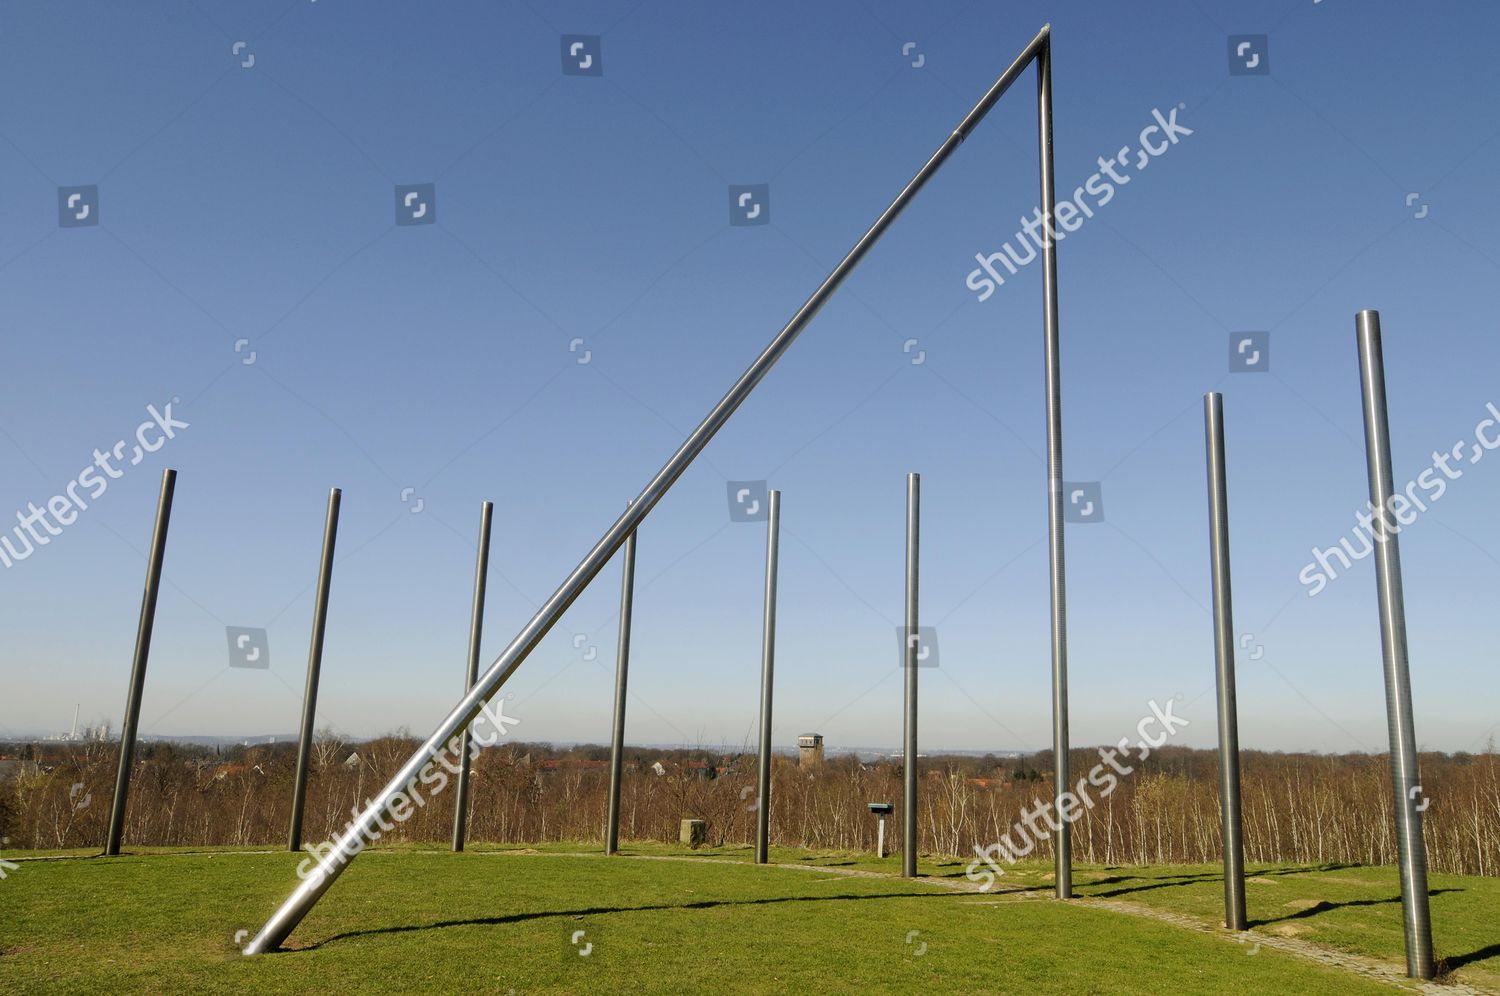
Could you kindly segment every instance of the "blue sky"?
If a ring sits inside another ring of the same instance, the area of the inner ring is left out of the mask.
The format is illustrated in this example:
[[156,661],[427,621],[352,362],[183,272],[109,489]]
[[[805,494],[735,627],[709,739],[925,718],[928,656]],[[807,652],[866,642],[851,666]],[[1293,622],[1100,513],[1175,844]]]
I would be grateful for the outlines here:
[[[1335,546],[1367,499],[1353,317],[1363,307],[1382,311],[1397,483],[1412,479],[1500,403],[1492,295],[1499,260],[1492,50],[1500,13],[1479,5],[1309,0],[1223,5],[830,2],[731,8],[693,3],[201,3],[144,8],[107,4],[8,5],[0,18],[0,301],[6,360],[0,403],[0,515],[44,503],[158,406],[191,424],[119,478],[49,544],[0,573],[0,731],[59,731],[73,716],[119,726],[160,473],[180,471],[142,721],[143,733],[248,735],[296,728],[327,489],[344,489],[318,724],[355,736],[431,729],[461,692],[479,502],[496,502],[485,663],[504,645],[1044,21],[1053,24],[1057,186],[1066,196],[1163,111],[1193,131],[1139,172],[1059,247],[1065,478],[1101,482],[1105,520],[1068,529],[1073,742],[1116,742],[1159,700],[1182,695],[1188,745],[1214,742],[1201,394],[1225,392],[1239,668],[1241,740],[1247,748],[1381,751],[1386,731],[1373,570],[1367,558],[1312,598],[1297,578],[1313,546]],[[940,667],[921,672],[923,748],[1018,749],[1050,741],[1040,265],[1025,268],[981,303],[964,279],[1037,205],[1034,82],[1029,72],[933,181],[640,531],[629,741],[751,743],[757,699],[764,527],[729,521],[725,481],[765,479],[784,492],[776,743],[816,728],[831,745],[895,745],[899,736],[904,474],[923,475],[922,621],[939,627]],[[1495,728],[1500,455],[1474,465],[1402,536],[1417,739],[1433,749],[1478,750]],[[607,739],[619,577],[613,565],[578,602],[503,692],[525,739]],[[228,668],[225,626],[267,627],[271,668]],[[769,183],[769,225],[730,226],[729,186]],[[435,183],[435,224],[395,225],[396,185]],[[59,187],[97,184],[96,225],[59,228]],[[1229,373],[1231,335],[1269,332],[1269,372]],[[600,76],[561,72],[562,35],[600,35]],[[1267,74],[1230,75],[1229,35],[1266,35]]]

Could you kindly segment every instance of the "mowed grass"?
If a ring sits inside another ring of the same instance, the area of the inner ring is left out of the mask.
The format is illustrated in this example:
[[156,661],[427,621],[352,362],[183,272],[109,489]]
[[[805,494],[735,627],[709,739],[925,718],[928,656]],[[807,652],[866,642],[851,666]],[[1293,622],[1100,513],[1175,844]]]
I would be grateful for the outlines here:
[[[645,846],[617,859],[550,849],[514,854],[480,849],[456,856],[437,849],[376,850],[358,860],[291,937],[290,950],[249,959],[238,954],[234,935],[257,929],[295,883],[296,856],[280,853],[198,852],[25,862],[0,883],[0,991],[303,992],[349,991],[626,992],[1012,992],[1155,993],[1374,992],[1388,987],[1267,948],[1250,958],[1234,940],[1097,908],[1026,897],[1023,891],[986,895],[956,892],[925,881],[837,874],[845,866],[890,870],[891,863],[860,856],[777,851],[772,860],[809,865],[812,870],[752,866],[744,848],[697,852],[710,860],[649,860],[670,850]],[[1177,893],[1184,913],[1216,894],[1217,882],[1190,881],[1204,870],[1166,870],[1155,887],[1118,897],[1145,901],[1154,893]],[[1080,892],[1107,891],[1153,881],[1156,871],[1079,869]],[[1039,868],[1017,870],[1003,888],[1025,889],[1021,874],[1045,876]],[[962,866],[931,864],[924,872],[962,875]],[[1252,920],[1264,904],[1253,891]]]
[[[1390,962],[1404,970],[1405,950],[1398,869],[1392,866],[1328,865],[1308,866],[1252,864],[1246,868],[1246,901],[1250,932],[1297,939]],[[1429,873],[1429,901],[1438,968],[1457,981],[1500,992],[1500,878]],[[1207,925],[1223,924],[1222,868],[1218,865],[1150,866],[1074,866],[1075,896],[1122,901],[1198,918]],[[899,873],[899,855],[882,860],[868,853],[821,852],[771,849],[771,861]],[[1054,880],[1051,863],[1027,862],[1008,868],[989,894],[1001,897],[1051,895]],[[646,844],[633,846],[637,853],[681,853],[707,859],[753,861],[753,850],[741,846],[688,851]],[[962,879],[968,862],[925,858],[917,866],[923,876]],[[546,845],[559,850],[577,850],[579,845]]]

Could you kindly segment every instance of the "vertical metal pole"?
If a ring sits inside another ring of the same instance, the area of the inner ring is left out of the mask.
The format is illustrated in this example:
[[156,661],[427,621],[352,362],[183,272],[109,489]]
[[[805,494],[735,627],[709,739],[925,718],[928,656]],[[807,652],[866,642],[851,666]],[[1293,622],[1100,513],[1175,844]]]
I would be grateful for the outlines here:
[[623,759],[623,750],[633,599],[633,590],[636,556],[636,535],[633,530],[625,540],[623,548],[622,584],[611,751],[606,841],[606,853],[612,855],[618,853],[619,816]]
[[885,849],[886,827],[886,818],[884,814],[880,814],[878,820],[877,856],[882,859],[886,856]]
[[1402,584],[1397,532],[1387,521],[1394,492],[1379,315],[1375,310],[1362,310],[1355,316],[1362,387],[1370,504],[1375,517],[1371,524],[1374,539],[1391,765],[1396,821],[1408,976],[1431,980],[1434,971],[1422,811],[1427,803],[1422,797],[1412,710]]
[[764,610],[760,716],[760,730],[757,809],[756,863],[765,864],[768,860],[769,811],[771,791],[771,756],[773,681],[775,646],[780,498],[780,490],[772,490],[769,494]]
[[[481,645],[493,505],[491,501],[483,501],[481,511],[481,522],[476,566],[466,675],[465,692],[471,689],[477,680]],[[469,784],[471,771],[473,742],[472,727],[466,736],[457,779],[452,846],[454,853],[464,850],[468,815]]]
[[129,784],[136,742],[141,702],[153,629],[176,477],[176,471],[169,468],[164,471],[161,484],[134,655],[131,677],[121,735],[119,760],[105,855],[118,856],[122,840]]
[[295,852],[301,848],[303,818],[314,727],[318,686],[323,652],[329,595],[342,490],[332,487],[328,500],[307,672],[289,832],[289,850]]
[[1225,926],[1233,931],[1247,930],[1244,879],[1236,683],[1234,665],[1234,640],[1222,394],[1207,393],[1204,406],[1209,506],[1211,577],[1213,606],[1218,714],[1221,830],[1224,874]]
[[919,620],[918,612],[919,556],[920,480],[918,473],[909,473],[907,479],[905,625],[904,665],[905,669],[903,840],[903,877],[914,877],[917,873],[917,840],[918,836],[917,803],[918,684]]
[[[1054,783],[1056,812],[1062,814],[1062,795],[1070,790],[1069,755],[1063,487],[1056,242],[1052,221],[1056,202],[1053,160],[1053,135],[1050,33],[1037,54],[1041,205],[1046,222],[1043,234],[1044,331],[1045,390],[1049,508],[1048,514],[1052,648]],[[1054,843],[1056,896],[1060,899],[1072,898],[1070,825],[1069,821],[1058,819]]]

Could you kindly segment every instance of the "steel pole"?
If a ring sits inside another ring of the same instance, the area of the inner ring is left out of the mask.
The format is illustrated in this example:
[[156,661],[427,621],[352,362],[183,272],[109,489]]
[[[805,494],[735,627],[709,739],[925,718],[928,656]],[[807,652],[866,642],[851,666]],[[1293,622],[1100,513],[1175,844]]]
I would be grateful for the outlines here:
[[1402,894],[1403,917],[1408,976],[1431,980],[1434,970],[1422,811],[1428,803],[1422,796],[1412,706],[1398,537],[1399,527],[1391,528],[1387,520],[1394,492],[1379,315],[1375,310],[1363,310],[1356,315],[1371,512],[1376,514],[1371,524],[1374,541],[1390,752]]
[[769,494],[764,609],[758,769],[756,863],[763,864],[768,862],[769,812],[771,789],[771,757],[773,682],[775,648],[780,499],[781,491],[772,489]]
[[119,760],[105,855],[119,856],[122,841],[129,785],[138,730],[139,717],[159,589],[177,471],[169,468],[164,471],[160,489],[134,655],[121,736]]
[[1209,507],[1211,575],[1218,712],[1221,831],[1224,875],[1225,927],[1241,932],[1248,928],[1245,902],[1237,702],[1234,656],[1235,642],[1233,620],[1222,394],[1208,392],[1204,399],[1204,409]]
[[[493,503],[485,500],[482,505],[468,651],[465,692],[472,688],[478,678],[490,542]],[[473,740],[471,731],[466,739],[457,777],[452,848],[455,853],[464,850],[467,827],[469,790],[472,761]]]
[[648,483],[627,511],[611,526],[495,660],[486,673],[411,756],[335,844],[334,854],[308,879],[300,883],[243,950],[248,955],[276,949],[372,837],[372,831],[389,810],[394,799],[461,728],[468,724],[517,668],[654,507],[787,350],[914,197],[949,158],[1047,44],[1051,26],[1044,26],[982,97],[768,345]]
[[316,704],[325,635],[329,595],[342,490],[332,487],[328,499],[305,688],[289,833],[289,850],[295,852],[302,847],[302,831],[306,792],[314,731]]
[[636,556],[636,535],[633,531],[624,542],[622,562],[622,578],[613,725],[612,730],[606,842],[606,853],[612,855],[618,852],[619,818],[629,658],[633,605],[633,591]]
[[[1064,528],[1064,513],[1056,241],[1053,220],[1056,202],[1053,157],[1053,133],[1050,34],[1037,54],[1041,207],[1047,219],[1043,234],[1044,344],[1050,584],[1054,773],[1054,805],[1059,816],[1064,812],[1062,796],[1070,790]],[[1059,817],[1054,837],[1055,893],[1058,899],[1071,899],[1071,823]]]
[[918,800],[917,755],[918,733],[918,657],[920,638],[918,607],[919,563],[920,477],[915,473],[909,473],[907,479],[907,495],[904,657],[905,681],[903,796],[903,876],[913,877],[917,874]]

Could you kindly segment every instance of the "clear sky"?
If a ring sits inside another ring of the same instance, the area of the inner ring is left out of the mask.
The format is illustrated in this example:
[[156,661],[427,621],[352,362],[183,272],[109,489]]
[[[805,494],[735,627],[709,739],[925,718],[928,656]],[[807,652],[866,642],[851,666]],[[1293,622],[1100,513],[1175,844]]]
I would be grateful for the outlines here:
[[[0,574],[0,731],[58,732],[72,721],[120,723],[161,470],[180,472],[142,718],[144,734],[253,735],[296,729],[327,489],[344,489],[318,723],[354,736],[433,728],[462,690],[479,502],[496,502],[484,663],[498,652],[1041,25],[1053,24],[1057,187],[1068,198],[1161,113],[1189,131],[1126,177],[1059,246],[1065,478],[1100,483],[1104,519],[1067,530],[1073,742],[1111,743],[1132,732],[1151,701],[1182,695],[1183,744],[1213,743],[1213,674],[1201,394],[1225,392],[1242,744],[1267,749],[1384,750],[1385,716],[1372,558],[1362,559],[1311,597],[1298,572],[1351,531],[1367,497],[1353,315],[1382,311],[1397,485],[1416,478],[1500,404],[1494,297],[1500,258],[1493,5],[1344,0],[1204,3],[449,3],[6,4],[0,19],[0,321],[6,356],[0,403],[0,517],[63,494],[99,451],[127,439],[122,476],[74,485],[89,507]],[[939,628],[939,667],[921,671],[923,749],[1034,749],[1051,740],[1039,263],[1020,268],[981,302],[968,276],[1038,205],[1034,79],[1029,72],[936,178],[640,530],[629,741],[753,744],[758,684],[764,526],[730,521],[726,481],[766,480],[784,492],[775,742],[817,729],[831,746],[895,746],[900,732],[904,474],[923,474],[922,622]],[[1497,726],[1500,454],[1473,464],[1401,535],[1418,740],[1431,749],[1478,750]],[[525,739],[605,741],[609,731],[619,572],[612,564],[503,691]],[[267,628],[270,669],[230,668],[226,627]],[[174,437],[129,467],[136,426],[173,400]],[[769,184],[764,224],[731,225],[732,185]],[[1249,331],[1268,333],[1267,371],[1230,373],[1232,341]],[[563,73],[564,34],[602,38],[589,75]],[[399,185],[436,184],[431,213],[398,226]]]

